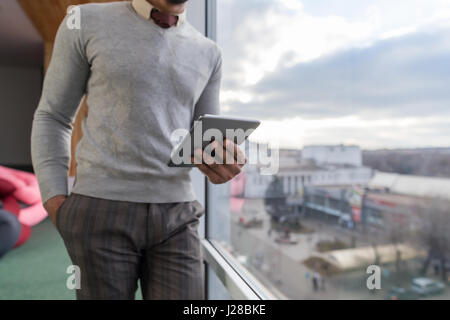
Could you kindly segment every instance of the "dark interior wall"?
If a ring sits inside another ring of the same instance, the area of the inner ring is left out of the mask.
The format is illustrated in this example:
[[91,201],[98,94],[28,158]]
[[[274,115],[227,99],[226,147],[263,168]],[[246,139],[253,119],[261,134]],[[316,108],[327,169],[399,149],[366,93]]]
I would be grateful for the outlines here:
[[18,0],[0,0],[0,65],[14,66],[38,66],[43,64],[44,57],[43,46],[43,39],[17,1]]
[[16,0],[0,0],[0,165],[14,167],[27,170],[31,169],[30,140],[32,119],[40,97],[42,81],[42,72],[44,56],[44,44],[42,38],[30,20]]
[[30,144],[31,126],[34,112],[38,104],[41,92],[42,78],[42,69],[37,67],[0,66],[0,165],[16,167],[27,167],[31,166]]

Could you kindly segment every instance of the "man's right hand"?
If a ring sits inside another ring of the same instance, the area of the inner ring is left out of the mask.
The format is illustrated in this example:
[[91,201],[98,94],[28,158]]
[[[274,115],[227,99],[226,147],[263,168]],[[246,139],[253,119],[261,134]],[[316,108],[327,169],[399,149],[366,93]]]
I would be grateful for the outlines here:
[[54,225],[56,225],[56,217],[58,210],[63,203],[67,198],[67,196],[65,195],[58,195],[54,197],[53,197],[46,201],[47,202],[43,205],[46,210]]

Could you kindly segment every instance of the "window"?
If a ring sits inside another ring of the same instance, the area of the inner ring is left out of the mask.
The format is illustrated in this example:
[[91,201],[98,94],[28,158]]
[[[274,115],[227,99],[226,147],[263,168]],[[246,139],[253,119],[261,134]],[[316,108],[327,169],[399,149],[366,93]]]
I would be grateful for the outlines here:
[[287,177],[287,194],[290,194],[291,192],[291,177]]
[[[256,281],[275,297],[295,299],[387,299],[390,287],[408,288],[424,267],[426,277],[439,282],[447,281],[447,270],[440,269],[435,273],[429,266],[448,258],[450,218],[448,212],[450,195],[441,191],[439,200],[433,197],[433,188],[444,190],[450,175],[442,165],[439,170],[425,147],[432,148],[448,166],[448,148],[450,116],[448,83],[450,79],[450,3],[439,0],[396,1],[338,0],[219,0],[217,4],[217,41],[223,52],[222,112],[227,115],[262,119],[262,125],[252,137],[252,142],[270,146],[271,155],[279,154],[279,170],[268,179],[255,179],[261,173],[257,165],[248,165],[242,174],[246,177],[224,185],[208,185],[208,240],[234,258],[236,269],[251,286]],[[399,204],[414,207],[404,218],[423,226],[410,230],[387,219]],[[382,272],[382,289],[371,291],[366,285],[368,265],[380,265]],[[308,159],[302,159],[298,151],[308,145]],[[396,173],[404,174],[402,183],[392,185]],[[450,298],[450,292],[435,293],[442,298]],[[424,156],[431,160],[426,169],[422,165]],[[232,190],[245,190],[239,194],[233,194]],[[295,181],[285,174],[287,168]],[[299,187],[297,176],[302,179]]]

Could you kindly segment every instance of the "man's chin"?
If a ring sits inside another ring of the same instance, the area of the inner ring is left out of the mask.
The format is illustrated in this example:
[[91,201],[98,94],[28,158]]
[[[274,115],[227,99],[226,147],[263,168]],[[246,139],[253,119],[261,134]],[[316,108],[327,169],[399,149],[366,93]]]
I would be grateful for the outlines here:
[[182,14],[185,10],[185,6],[184,4],[182,5],[174,5],[170,7],[170,10],[172,14],[178,14],[176,15]]

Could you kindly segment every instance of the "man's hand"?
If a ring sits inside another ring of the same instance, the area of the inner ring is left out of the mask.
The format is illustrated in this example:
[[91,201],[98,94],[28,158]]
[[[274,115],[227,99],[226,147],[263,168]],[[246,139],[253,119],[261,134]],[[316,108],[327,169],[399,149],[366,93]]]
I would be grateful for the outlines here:
[[65,195],[58,195],[54,197],[53,197],[46,201],[47,202],[43,205],[46,210],[54,225],[55,224],[56,226],[56,217],[58,210],[62,204],[67,198],[67,196]]
[[[194,156],[191,160],[195,163],[199,170],[205,174],[213,184],[222,184],[228,182],[241,173],[241,171],[247,160],[241,149],[232,141],[226,139],[222,142],[215,141],[210,144],[209,149],[214,149],[214,152],[201,151],[203,149],[196,149]],[[214,158],[210,155],[214,155]]]

